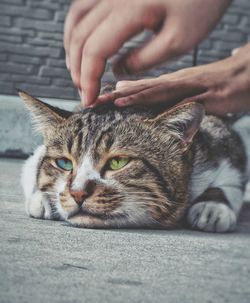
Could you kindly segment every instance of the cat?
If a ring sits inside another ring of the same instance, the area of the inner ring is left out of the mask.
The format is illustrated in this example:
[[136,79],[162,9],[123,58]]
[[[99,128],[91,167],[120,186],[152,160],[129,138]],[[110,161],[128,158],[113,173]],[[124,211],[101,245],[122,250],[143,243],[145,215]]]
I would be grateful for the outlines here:
[[119,228],[136,227],[159,228],[178,228],[188,225],[193,229],[209,232],[229,232],[235,229],[239,212],[241,208],[246,180],[247,159],[244,144],[241,138],[228,124],[217,117],[205,115],[203,106],[198,103],[189,103],[166,109],[158,106],[150,107],[137,106],[121,108],[108,104],[82,110],[74,113],[56,108],[30,96],[21,90],[19,94],[30,112],[36,129],[43,135],[44,142],[24,164],[21,181],[26,199],[25,204],[27,215],[36,218],[63,220],[76,227],[95,228]]

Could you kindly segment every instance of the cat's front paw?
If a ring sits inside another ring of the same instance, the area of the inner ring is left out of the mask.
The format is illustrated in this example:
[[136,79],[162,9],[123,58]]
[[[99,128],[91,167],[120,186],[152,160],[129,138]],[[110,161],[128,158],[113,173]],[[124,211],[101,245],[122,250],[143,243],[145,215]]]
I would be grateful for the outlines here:
[[52,219],[52,215],[50,210],[48,206],[47,208],[47,204],[43,195],[41,191],[38,190],[34,192],[26,202],[25,204],[26,212],[30,217],[41,219]]
[[235,213],[226,205],[222,203],[210,201],[205,202],[200,202],[195,204],[189,209],[187,218],[188,222],[192,227],[192,228],[208,232],[227,232],[235,230],[237,219]]
[[30,216],[36,218],[44,218],[45,209],[43,204],[42,201],[43,197],[41,192],[40,191],[36,191],[26,200],[25,205],[26,213]]

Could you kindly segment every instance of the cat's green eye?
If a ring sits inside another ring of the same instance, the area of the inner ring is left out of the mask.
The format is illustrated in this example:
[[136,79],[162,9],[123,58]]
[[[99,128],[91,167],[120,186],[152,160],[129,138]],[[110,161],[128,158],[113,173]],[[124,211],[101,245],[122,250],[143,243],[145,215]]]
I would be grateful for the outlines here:
[[72,161],[66,158],[59,158],[61,159],[56,159],[56,161],[55,161],[57,166],[62,169],[68,171],[72,170],[73,169],[73,165]]
[[130,159],[127,157],[117,157],[110,159],[108,163],[109,165],[109,169],[114,170],[118,170],[122,168],[126,165],[127,165]]

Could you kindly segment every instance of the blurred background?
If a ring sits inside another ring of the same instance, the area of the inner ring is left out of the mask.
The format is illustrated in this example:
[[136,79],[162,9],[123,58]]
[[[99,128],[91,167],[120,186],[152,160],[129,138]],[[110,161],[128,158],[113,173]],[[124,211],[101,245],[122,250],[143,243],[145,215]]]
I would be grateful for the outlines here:
[[[42,140],[33,134],[29,118],[20,99],[17,95],[16,88],[22,89],[35,96],[47,102],[65,109],[72,110],[79,102],[78,92],[74,87],[65,65],[65,56],[63,46],[63,33],[64,21],[71,2],[70,0],[0,0],[0,156],[9,157],[27,157]],[[194,60],[198,65],[218,60],[229,56],[232,50],[250,41],[250,0],[234,0],[221,21],[207,39],[200,44],[197,51],[193,51],[173,62],[169,62],[142,75],[144,77],[152,77],[194,65]],[[119,53],[126,52],[138,46],[149,37],[149,33],[145,32],[126,43]],[[112,74],[111,65],[109,60],[102,80],[103,84],[115,82],[116,80]]]

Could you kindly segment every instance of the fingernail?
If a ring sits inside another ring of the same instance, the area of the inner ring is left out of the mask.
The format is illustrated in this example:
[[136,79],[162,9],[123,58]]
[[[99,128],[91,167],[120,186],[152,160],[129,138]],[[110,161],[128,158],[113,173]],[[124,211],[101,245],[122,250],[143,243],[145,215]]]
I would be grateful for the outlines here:
[[66,66],[68,70],[70,70],[70,66],[69,57],[70,56],[66,55]]

